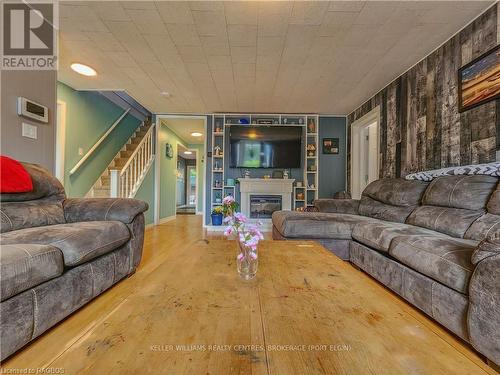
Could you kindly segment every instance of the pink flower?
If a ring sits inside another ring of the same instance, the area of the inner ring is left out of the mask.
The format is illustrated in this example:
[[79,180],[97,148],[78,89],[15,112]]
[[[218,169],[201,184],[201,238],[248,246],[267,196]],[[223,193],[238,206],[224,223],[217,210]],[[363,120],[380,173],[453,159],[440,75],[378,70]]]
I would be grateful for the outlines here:
[[231,235],[233,232],[233,228],[230,226],[228,226],[224,231],[224,236],[226,236],[226,237]]
[[234,197],[230,195],[229,195],[225,197],[222,202],[225,205],[229,205],[233,203],[234,201]]
[[245,215],[239,212],[234,214],[234,219],[238,222],[242,223],[246,223],[247,221],[247,219]]

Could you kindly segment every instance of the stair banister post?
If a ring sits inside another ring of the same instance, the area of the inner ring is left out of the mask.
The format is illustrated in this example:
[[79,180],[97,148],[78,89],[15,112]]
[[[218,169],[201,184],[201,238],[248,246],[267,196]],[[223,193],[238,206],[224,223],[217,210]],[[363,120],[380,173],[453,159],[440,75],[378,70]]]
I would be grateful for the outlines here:
[[110,197],[112,198],[116,198],[120,197],[120,170],[116,169],[111,169],[110,172]]

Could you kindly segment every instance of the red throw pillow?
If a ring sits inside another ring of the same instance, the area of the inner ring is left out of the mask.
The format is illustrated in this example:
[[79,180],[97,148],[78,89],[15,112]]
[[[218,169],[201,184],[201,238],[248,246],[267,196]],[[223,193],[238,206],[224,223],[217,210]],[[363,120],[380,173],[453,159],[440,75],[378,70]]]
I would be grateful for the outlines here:
[[21,193],[28,192],[33,190],[33,185],[31,177],[21,163],[15,160],[5,156],[0,156],[0,193]]

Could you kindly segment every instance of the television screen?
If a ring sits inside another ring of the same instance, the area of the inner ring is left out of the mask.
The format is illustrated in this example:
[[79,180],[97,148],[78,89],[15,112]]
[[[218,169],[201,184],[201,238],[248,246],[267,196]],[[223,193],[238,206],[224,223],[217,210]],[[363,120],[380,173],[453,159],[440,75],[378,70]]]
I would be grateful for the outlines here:
[[302,137],[303,127],[297,126],[257,126],[243,125],[245,126],[232,125],[229,132],[230,144],[230,167],[237,168],[301,168]]

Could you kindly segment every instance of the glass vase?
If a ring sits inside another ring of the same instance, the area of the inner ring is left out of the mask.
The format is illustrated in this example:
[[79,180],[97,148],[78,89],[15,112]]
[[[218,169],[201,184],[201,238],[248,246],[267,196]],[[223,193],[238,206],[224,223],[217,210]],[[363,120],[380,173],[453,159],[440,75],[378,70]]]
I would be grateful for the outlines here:
[[258,252],[257,248],[253,249],[240,241],[236,241],[238,242],[236,262],[237,264],[237,270],[240,277],[245,280],[249,280],[253,279],[256,275],[258,266]]

